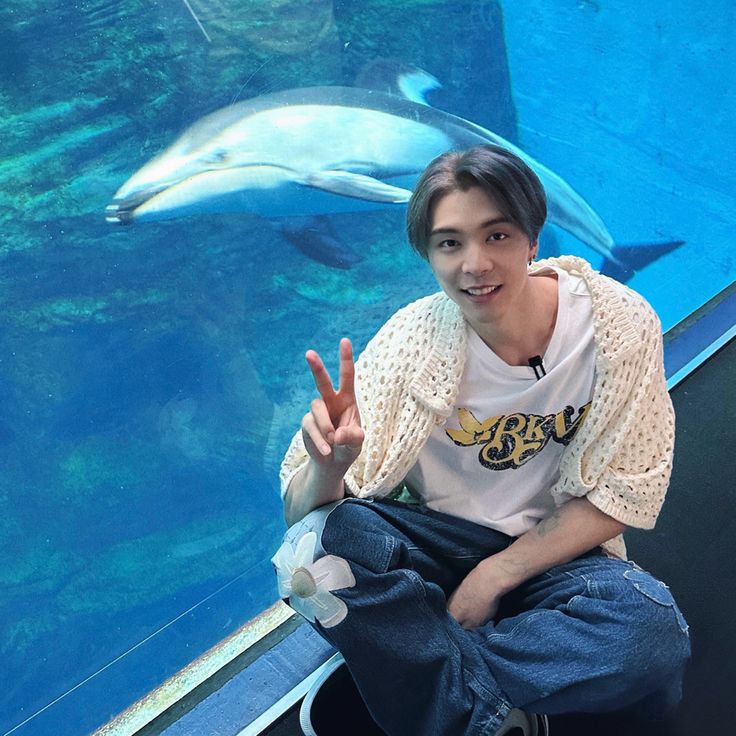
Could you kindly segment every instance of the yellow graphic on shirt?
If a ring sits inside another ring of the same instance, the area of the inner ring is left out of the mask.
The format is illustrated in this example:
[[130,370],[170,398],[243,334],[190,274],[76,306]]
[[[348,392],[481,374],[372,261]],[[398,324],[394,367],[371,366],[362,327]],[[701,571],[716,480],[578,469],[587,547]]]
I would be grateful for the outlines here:
[[493,416],[480,422],[468,408],[458,408],[458,418],[460,429],[446,429],[446,434],[457,445],[466,447],[480,445],[479,458],[481,465],[492,470],[502,470],[519,468],[543,450],[550,439],[562,445],[568,445],[584,421],[590,409],[590,402],[579,408],[577,416],[573,417],[575,410],[570,404],[555,414],[543,415],[515,413],[508,415]]

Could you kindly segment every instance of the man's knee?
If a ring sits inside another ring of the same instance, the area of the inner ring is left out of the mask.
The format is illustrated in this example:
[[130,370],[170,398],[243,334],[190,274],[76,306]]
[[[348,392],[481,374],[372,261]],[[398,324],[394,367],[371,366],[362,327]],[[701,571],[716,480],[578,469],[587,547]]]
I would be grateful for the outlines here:
[[327,554],[335,554],[350,559],[350,553],[360,542],[360,538],[374,531],[375,516],[368,504],[348,499],[344,499],[315,509],[290,527],[285,533],[283,544],[296,548],[307,534],[316,537],[315,557],[318,558]]
[[631,683],[647,693],[664,688],[668,683],[679,682],[690,655],[690,644],[687,622],[666,585],[634,565],[624,571],[623,577],[627,584],[623,586],[619,607],[623,612],[626,629],[618,650],[622,671],[628,671]]
[[325,522],[321,538],[322,546],[327,553],[340,556],[375,573],[384,573],[391,567],[401,543],[396,534],[396,530],[377,513],[372,503],[348,499],[335,508],[329,515]]

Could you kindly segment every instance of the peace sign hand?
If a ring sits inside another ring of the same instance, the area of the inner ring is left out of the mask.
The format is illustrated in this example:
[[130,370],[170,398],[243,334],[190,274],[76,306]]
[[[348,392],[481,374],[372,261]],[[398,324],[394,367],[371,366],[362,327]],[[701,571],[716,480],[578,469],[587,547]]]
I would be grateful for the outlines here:
[[362,428],[354,388],[355,369],[351,341],[344,337],[340,343],[339,387],[336,391],[320,356],[313,350],[306,351],[306,359],[321,397],[312,402],[310,412],[305,415],[302,421],[302,434],[307,451],[313,461],[324,469],[331,468],[342,477],[360,453],[365,434]]

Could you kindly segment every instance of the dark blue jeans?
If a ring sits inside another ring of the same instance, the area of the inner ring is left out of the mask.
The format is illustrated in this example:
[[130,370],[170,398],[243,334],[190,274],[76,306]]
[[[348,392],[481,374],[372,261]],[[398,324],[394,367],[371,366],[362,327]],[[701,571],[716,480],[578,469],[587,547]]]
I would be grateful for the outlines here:
[[[661,717],[680,700],[683,669],[690,653],[686,622],[666,586],[632,563],[608,558],[599,549],[529,580],[503,599],[497,618],[478,629],[465,631],[447,611],[447,598],[477,562],[509,546],[513,538],[456,517],[396,502],[347,500],[314,511],[289,530],[282,549],[290,554],[307,534],[301,554],[316,537],[314,569],[302,558],[298,580],[299,610],[314,620],[315,628],[341,652],[374,719],[390,736],[494,734],[512,707],[538,713],[602,712],[634,708],[647,717]],[[298,563],[280,564],[275,557],[283,596],[295,600],[290,578]],[[320,619],[320,611],[338,611],[338,615]]]

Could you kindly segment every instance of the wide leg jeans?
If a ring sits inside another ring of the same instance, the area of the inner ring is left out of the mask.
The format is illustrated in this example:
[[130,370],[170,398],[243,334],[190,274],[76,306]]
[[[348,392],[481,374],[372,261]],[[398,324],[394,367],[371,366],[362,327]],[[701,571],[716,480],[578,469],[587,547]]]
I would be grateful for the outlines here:
[[312,512],[288,531],[284,544],[295,546],[306,532],[317,532],[316,559],[326,555],[347,561],[355,584],[330,592],[346,605],[340,622],[325,628],[316,619],[315,628],[341,652],[374,719],[391,736],[494,735],[512,707],[538,713],[595,712],[635,709],[645,717],[660,717],[680,701],[683,669],[690,653],[687,624],[666,586],[633,563],[609,558],[598,549],[529,580],[504,598],[496,618],[475,630],[464,630],[447,611],[447,598],[478,562],[508,547],[515,539],[463,519],[397,502],[348,499]]

